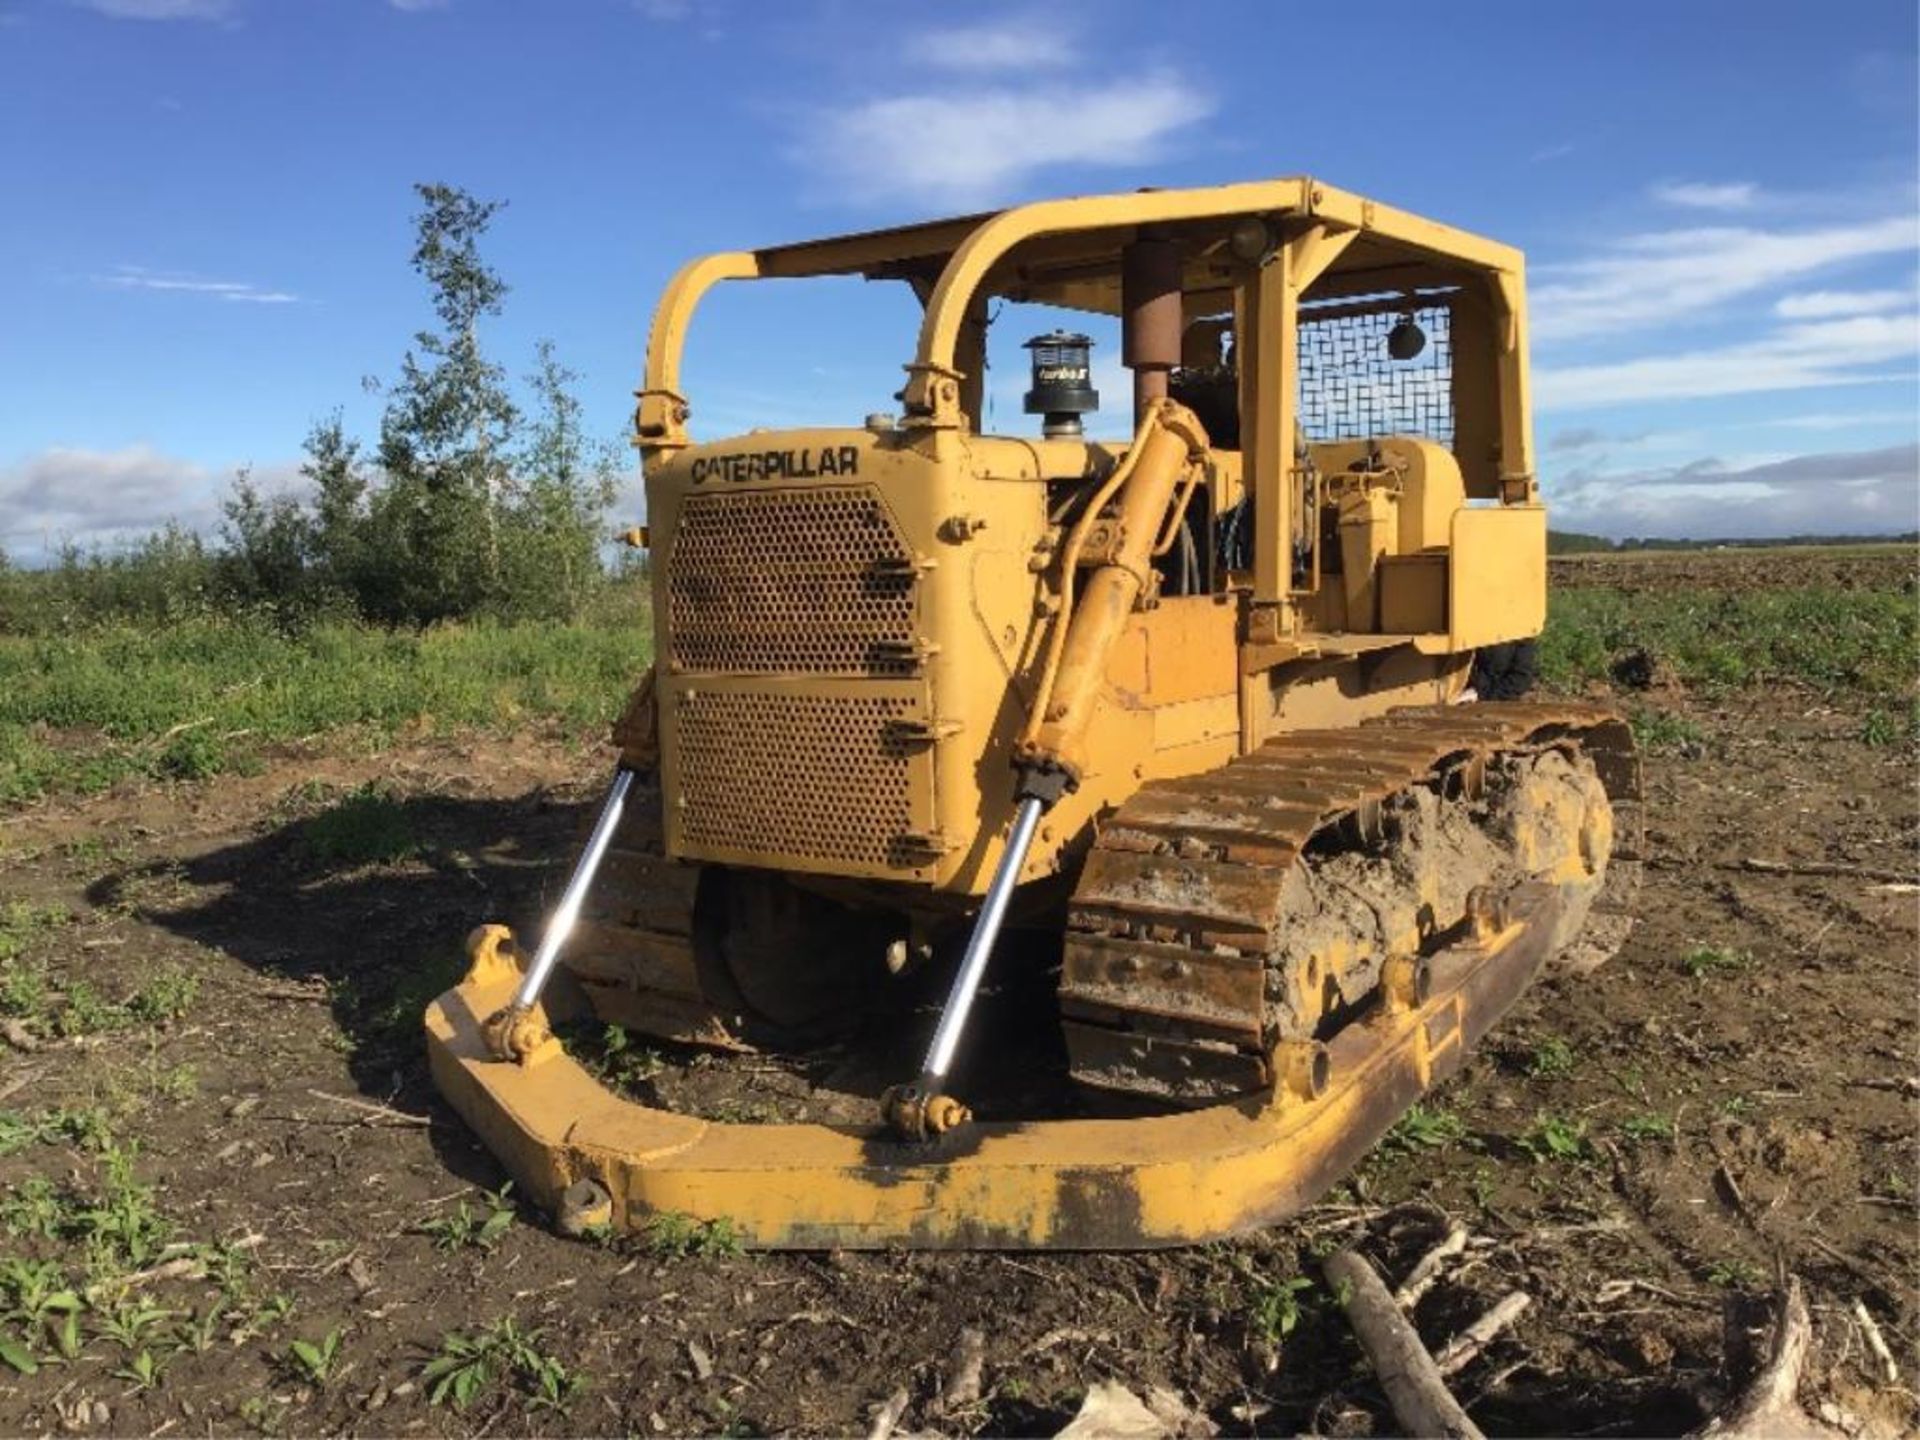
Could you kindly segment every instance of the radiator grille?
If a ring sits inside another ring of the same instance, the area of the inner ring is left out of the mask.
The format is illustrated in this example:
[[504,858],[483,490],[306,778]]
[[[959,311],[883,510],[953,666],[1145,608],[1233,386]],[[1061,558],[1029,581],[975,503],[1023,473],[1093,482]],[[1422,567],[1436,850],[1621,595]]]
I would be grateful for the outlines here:
[[916,627],[912,554],[877,493],[863,485],[700,495],[689,500],[682,511],[668,564],[668,655],[683,671],[775,673],[857,677],[910,675]]
[[912,828],[911,769],[918,749],[888,728],[915,715],[916,703],[906,696],[817,696],[700,691],[683,695],[678,711],[682,842],[685,847],[893,868],[921,862],[925,855],[911,855],[903,838]]

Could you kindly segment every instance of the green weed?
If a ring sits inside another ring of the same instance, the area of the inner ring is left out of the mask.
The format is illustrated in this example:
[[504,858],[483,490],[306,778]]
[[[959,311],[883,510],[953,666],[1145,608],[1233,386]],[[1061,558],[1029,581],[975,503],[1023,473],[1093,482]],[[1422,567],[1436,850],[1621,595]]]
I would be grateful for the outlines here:
[[336,1327],[316,1342],[297,1338],[290,1342],[287,1353],[287,1364],[296,1374],[317,1386],[324,1386],[331,1374],[338,1358],[342,1336],[342,1331]]
[[131,1382],[137,1392],[149,1390],[158,1386],[170,1357],[143,1349],[133,1353],[128,1361],[113,1372],[114,1376]]
[[126,1007],[103,998],[86,980],[74,980],[66,986],[55,1019],[56,1028],[63,1037],[77,1037],[110,1032],[126,1028],[131,1022],[131,1016]]
[[1682,968],[1691,978],[1700,979],[1736,973],[1747,969],[1751,964],[1751,956],[1745,952],[1714,946],[1696,946],[1682,956],[1680,962]]
[[1757,684],[1797,683],[1830,695],[1850,693],[1887,701],[1911,695],[1914,655],[1920,647],[1920,610],[1899,587],[1845,589],[1829,586],[1720,589],[1625,589],[1581,586],[1556,588],[1549,597],[1549,620],[1540,642],[1541,678],[1553,688],[1572,689],[1607,680],[1614,656],[1640,648],[1659,658],[1683,684],[1714,690]]
[[1648,709],[1637,709],[1630,715],[1630,726],[1639,745],[1649,752],[1659,754],[1676,753],[1696,758],[1704,746],[1705,734],[1698,724],[1688,717],[1670,712]]
[[1632,1115],[1621,1123],[1620,1129],[1623,1136],[1634,1142],[1641,1142],[1672,1139],[1677,1131],[1673,1117],[1653,1112]]
[[1583,1161],[1591,1156],[1591,1148],[1587,1137],[1588,1123],[1542,1112],[1519,1138],[1519,1146],[1537,1163]]
[[21,1180],[7,1192],[0,1195],[0,1228],[15,1238],[34,1237],[53,1240],[61,1238],[68,1211],[68,1197],[45,1176],[33,1175]]
[[1269,1346],[1277,1348],[1283,1339],[1294,1331],[1302,1316],[1301,1295],[1313,1288],[1313,1282],[1305,1277],[1274,1279],[1255,1275],[1251,1277],[1247,1309],[1249,1333]]
[[[605,603],[579,623],[537,621],[440,625],[423,631],[394,631],[327,621],[290,634],[258,619],[190,616],[164,626],[108,625],[44,634],[0,634],[0,807],[29,801],[49,792],[94,792],[130,775],[188,778],[248,764],[257,748],[324,734],[383,739],[404,732],[508,731],[549,719],[582,734],[610,722],[651,652],[651,631],[642,584],[609,587]],[[85,744],[59,742],[61,732],[86,736]]]
[[1706,1278],[1709,1283],[1725,1288],[1749,1289],[1759,1285],[1764,1277],[1761,1268],[1752,1262],[1741,1259],[1722,1259],[1707,1266]]
[[512,1225],[516,1217],[515,1207],[508,1197],[513,1185],[509,1181],[497,1191],[482,1191],[484,1206],[475,1208],[463,1196],[454,1211],[422,1222],[416,1228],[417,1232],[432,1236],[438,1249],[451,1251],[472,1247],[491,1250]]
[[118,1345],[130,1353],[140,1351],[149,1344],[149,1337],[173,1312],[132,1298],[122,1301],[105,1314],[97,1317],[94,1326],[95,1333],[101,1338]]
[[738,1256],[744,1249],[732,1222],[724,1217],[703,1222],[681,1212],[663,1211],[649,1217],[643,1231],[648,1250],[663,1258],[713,1257]]
[[1864,743],[1873,747],[1889,747],[1913,742],[1920,733],[1920,704],[1911,704],[1902,711],[1879,706],[1870,709],[1861,722],[1857,737]]
[[148,1024],[165,1024],[182,1018],[190,1012],[198,995],[200,982],[198,977],[176,966],[170,966],[163,969],[147,981],[127,1002],[126,1010],[135,1021]]
[[0,964],[8,964],[19,958],[35,940],[67,923],[71,916],[61,908],[40,906],[23,900],[9,900],[0,905]]
[[470,1334],[453,1333],[445,1337],[438,1352],[420,1372],[431,1405],[449,1404],[462,1411],[478,1396],[500,1382],[511,1383],[537,1406],[563,1410],[583,1380],[539,1348],[540,1330],[521,1332],[509,1316]]
[[319,860],[350,866],[391,863],[414,854],[420,848],[404,804],[384,784],[369,782],[306,822],[303,833],[307,848]]
[[1443,1149],[1466,1137],[1468,1130],[1465,1122],[1457,1113],[1439,1106],[1416,1101],[1398,1120],[1382,1142],[1382,1148],[1390,1152],[1409,1153],[1419,1150]]
[[155,1261],[172,1231],[171,1223],[159,1212],[152,1187],[138,1180],[132,1170],[137,1151],[130,1146],[110,1148],[103,1156],[103,1183],[98,1202],[77,1214],[75,1227],[78,1237],[86,1241],[93,1269],[110,1272],[118,1267],[137,1268]]
[[1577,1063],[1577,1056],[1570,1044],[1560,1037],[1549,1037],[1536,1044],[1525,1059],[1526,1074],[1535,1078],[1561,1078],[1573,1073]]
[[202,726],[194,726],[165,738],[151,760],[150,773],[159,780],[201,781],[222,773],[229,767],[230,758],[222,741]]

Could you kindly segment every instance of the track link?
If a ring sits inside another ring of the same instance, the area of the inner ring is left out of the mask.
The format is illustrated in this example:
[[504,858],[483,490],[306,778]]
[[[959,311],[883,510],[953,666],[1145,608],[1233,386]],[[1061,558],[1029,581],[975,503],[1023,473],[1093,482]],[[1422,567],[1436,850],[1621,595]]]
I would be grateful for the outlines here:
[[[1280,959],[1289,922],[1288,879],[1306,853],[1377,844],[1395,798],[1424,785],[1449,798],[1476,798],[1499,757],[1537,755],[1552,750],[1588,756],[1613,810],[1613,842],[1604,886],[1563,962],[1588,969],[1618,948],[1631,924],[1628,904],[1639,879],[1642,829],[1638,757],[1625,723],[1612,710],[1573,704],[1500,703],[1397,710],[1359,727],[1286,733],[1214,772],[1146,785],[1104,824],[1070,903],[1060,993],[1073,1074],[1087,1084],[1195,1103],[1270,1084],[1266,1056],[1274,1040],[1310,1037],[1327,1019],[1327,996],[1350,1009],[1360,997],[1340,994],[1338,956]],[[1436,931],[1452,925],[1458,916],[1430,917]]]

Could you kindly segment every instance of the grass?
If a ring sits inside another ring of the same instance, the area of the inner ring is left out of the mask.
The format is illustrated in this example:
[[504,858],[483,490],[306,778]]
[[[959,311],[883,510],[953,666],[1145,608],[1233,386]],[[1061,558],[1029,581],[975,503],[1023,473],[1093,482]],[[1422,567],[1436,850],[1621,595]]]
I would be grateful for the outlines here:
[[1748,953],[1724,947],[1702,945],[1690,949],[1680,959],[1681,968],[1695,980],[1740,973],[1750,967],[1752,960]]
[[703,1222],[681,1212],[665,1211],[653,1215],[646,1224],[644,1233],[646,1246],[655,1256],[672,1259],[735,1256],[743,1253],[742,1244],[731,1222],[724,1217]]
[[1912,696],[1920,629],[1912,597],[1893,587],[1848,589],[1817,587],[1630,591],[1600,587],[1561,588],[1551,593],[1548,623],[1539,647],[1543,681],[1559,689],[1606,681],[1613,658],[1626,650],[1643,649],[1667,663],[1682,683],[1711,690],[1755,684],[1800,683],[1825,693],[1854,692],[1889,701]]
[[309,851],[320,860],[350,866],[391,863],[414,854],[420,846],[405,807],[388,786],[371,781],[306,822],[302,835]]
[[1443,1107],[1417,1102],[1412,1104],[1390,1130],[1382,1143],[1382,1148],[1390,1153],[1410,1153],[1417,1150],[1445,1148],[1465,1138],[1468,1132],[1465,1121],[1456,1113]]
[[286,1356],[287,1367],[296,1377],[304,1379],[317,1386],[324,1386],[330,1377],[338,1360],[342,1336],[341,1329],[335,1328],[318,1340],[294,1339],[290,1342]]
[[1676,1132],[1676,1125],[1673,1117],[1655,1112],[1644,1112],[1629,1117],[1622,1122],[1620,1128],[1622,1135],[1629,1140],[1637,1143],[1673,1139]]
[[482,1191],[483,1205],[474,1208],[463,1196],[454,1212],[422,1222],[416,1230],[433,1238],[437,1248],[447,1251],[475,1248],[489,1250],[497,1245],[516,1218],[516,1210],[508,1195],[512,1188],[510,1181],[497,1191]]
[[1585,1122],[1543,1112],[1518,1139],[1519,1146],[1537,1163],[1584,1161],[1592,1155]]
[[1526,1073],[1533,1078],[1562,1078],[1573,1073],[1577,1065],[1577,1055],[1569,1043],[1561,1037],[1549,1037],[1537,1043],[1527,1055],[1524,1062]]
[[1637,743],[1651,753],[1677,753],[1691,757],[1699,754],[1705,742],[1705,734],[1699,725],[1688,717],[1671,712],[1642,707],[1634,710],[1630,717],[1630,725]]
[[0,805],[25,803],[52,792],[90,792],[130,776],[169,781],[194,781],[249,764],[265,746],[336,732],[361,732],[375,743],[404,732],[509,731],[546,718],[586,735],[611,719],[650,657],[651,634],[644,607],[629,591],[602,618],[580,623],[473,624],[399,633],[346,624],[325,624],[291,635],[259,622],[191,620],[160,628],[109,627],[53,636],[0,635]]
[[1247,1297],[1248,1330],[1251,1335],[1271,1347],[1278,1348],[1282,1341],[1295,1330],[1303,1314],[1302,1295],[1314,1287],[1311,1279],[1297,1276],[1281,1279],[1251,1274]]
[[513,1385],[536,1406],[563,1411],[583,1380],[540,1348],[541,1331],[520,1331],[511,1317],[505,1317],[476,1332],[448,1334],[420,1374],[431,1405],[449,1404],[462,1411],[482,1394],[503,1382]]

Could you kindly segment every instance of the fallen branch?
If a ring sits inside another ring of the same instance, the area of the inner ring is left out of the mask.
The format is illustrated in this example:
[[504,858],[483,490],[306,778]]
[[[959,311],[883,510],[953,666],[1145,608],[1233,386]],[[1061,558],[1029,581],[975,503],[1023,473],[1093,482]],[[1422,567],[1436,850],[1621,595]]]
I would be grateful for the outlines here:
[[1524,1292],[1516,1291],[1507,1295],[1445,1344],[1433,1360],[1440,1376],[1451,1376],[1469,1364],[1495,1339],[1515,1322],[1531,1303],[1531,1297]]
[[910,1401],[910,1392],[903,1386],[895,1391],[876,1411],[872,1425],[868,1432],[867,1440],[889,1440],[899,1423]]
[[1788,1276],[1776,1296],[1776,1312],[1767,1359],[1747,1390],[1732,1408],[1692,1434],[1697,1437],[1719,1437],[1723,1440],[1777,1440],[1788,1436],[1811,1440],[1844,1433],[1811,1419],[1798,1405],[1797,1389],[1811,1341],[1811,1323],[1799,1278]]
[[942,1391],[941,1408],[947,1415],[959,1412],[978,1403],[981,1397],[985,1351],[984,1333],[979,1329],[968,1325],[961,1330],[952,1355]]
[[1902,1077],[1876,1077],[1848,1081],[1850,1087],[1885,1091],[1911,1098],[1920,1098],[1920,1076]]
[[1748,857],[1736,862],[1720,862],[1715,868],[1731,869],[1760,874],[1793,876],[1861,879],[1891,884],[1910,883],[1915,878],[1912,872],[1826,862],[1790,862]]
[[1862,1332],[1869,1349],[1879,1363],[1882,1375],[1888,1384],[1896,1383],[1899,1378],[1899,1369],[1881,1331],[1862,1301],[1856,1297],[1851,1306],[1851,1313]]
[[1325,1260],[1323,1270],[1363,1350],[1367,1355],[1400,1425],[1407,1434],[1479,1439],[1483,1433],[1473,1424],[1445,1384],[1431,1356],[1390,1295],[1374,1266],[1353,1250],[1341,1250]]
[[430,1117],[397,1110],[385,1105],[310,1088],[307,1093],[315,1098],[350,1107],[374,1117],[384,1118],[397,1123],[423,1127],[429,1126],[433,1123]]
[[1463,1253],[1468,1244],[1468,1231],[1458,1224],[1451,1226],[1444,1238],[1418,1260],[1394,1294],[1395,1303],[1410,1311],[1437,1281],[1448,1260]]

